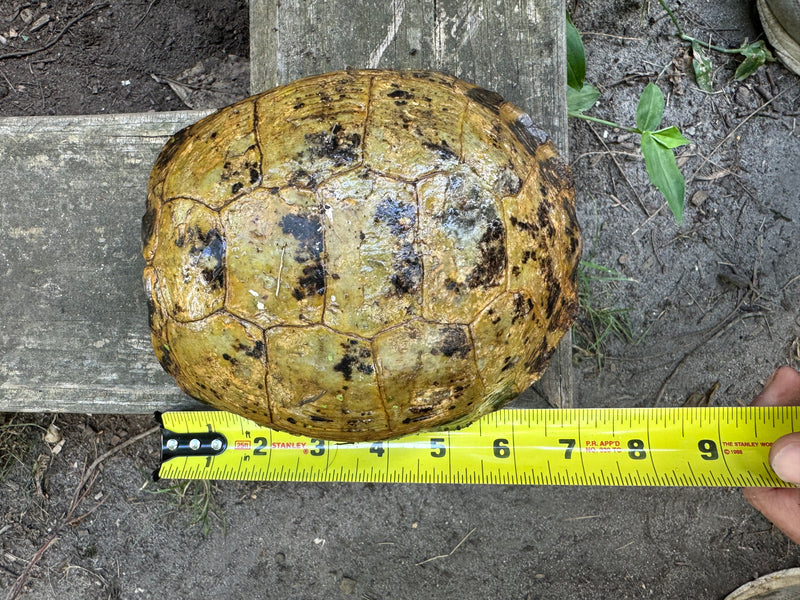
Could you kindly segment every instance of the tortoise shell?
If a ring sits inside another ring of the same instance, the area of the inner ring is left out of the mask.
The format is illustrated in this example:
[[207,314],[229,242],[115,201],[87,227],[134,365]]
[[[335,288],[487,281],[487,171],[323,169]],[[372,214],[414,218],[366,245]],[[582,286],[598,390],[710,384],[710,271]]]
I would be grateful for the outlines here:
[[189,396],[273,428],[323,439],[350,441],[386,439],[424,429],[460,427],[512,400],[538,378],[577,311],[576,271],[581,245],[569,172],[553,145],[524,112],[493,92],[436,72],[353,70],[309,77],[233,104],[176,133],[162,149],[151,174],[143,224],[144,284],[148,299],[153,347],[162,366]]

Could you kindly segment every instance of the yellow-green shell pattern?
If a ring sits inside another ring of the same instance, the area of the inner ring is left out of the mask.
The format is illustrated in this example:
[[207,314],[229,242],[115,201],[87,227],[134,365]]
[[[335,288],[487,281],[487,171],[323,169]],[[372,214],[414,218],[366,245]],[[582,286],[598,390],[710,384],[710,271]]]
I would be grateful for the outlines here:
[[581,248],[570,175],[554,146],[525,113],[493,92],[435,72],[352,70],[309,77],[233,104],[176,133],[165,146],[152,169],[142,227],[145,283],[154,351],[164,369],[194,398],[273,428],[323,439],[354,441],[386,439],[424,429],[461,427],[512,400],[540,376],[560,338],[571,325],[577,310],[576,270]]

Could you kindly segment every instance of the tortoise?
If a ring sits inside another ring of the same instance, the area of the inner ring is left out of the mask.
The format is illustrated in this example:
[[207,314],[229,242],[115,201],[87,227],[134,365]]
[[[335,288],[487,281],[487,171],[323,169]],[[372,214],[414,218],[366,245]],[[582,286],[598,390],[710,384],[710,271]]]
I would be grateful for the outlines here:
[[271,428],[321,439],[344,441],[381,440],[423,430],[461,427],[514,399],[542,374],[551,354],[577,313],[576,267],[582,250],[570,174],[553,144],[528,115],[496,93],[441,73],[426,71],[349,70],[308,77],[235,103],[176,133],[163,148],[152,170],[142,227],[145,286],[153,348],[160,363],[186,393],[217,408],[233,412]]

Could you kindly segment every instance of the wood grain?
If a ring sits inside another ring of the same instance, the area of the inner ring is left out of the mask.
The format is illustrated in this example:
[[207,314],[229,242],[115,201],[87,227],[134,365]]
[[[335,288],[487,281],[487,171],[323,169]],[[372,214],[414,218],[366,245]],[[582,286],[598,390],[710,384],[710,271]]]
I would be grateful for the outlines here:
[[149,170],[159,150],[173,132],[203,117],[208,111],[69,117],[17,117],[0,120],[0,267],[2,319],[0,323],[0,411],[141,412],[198,404],[183,394],[156,361],[150,343],[145,302],[141,282],[140,225]]

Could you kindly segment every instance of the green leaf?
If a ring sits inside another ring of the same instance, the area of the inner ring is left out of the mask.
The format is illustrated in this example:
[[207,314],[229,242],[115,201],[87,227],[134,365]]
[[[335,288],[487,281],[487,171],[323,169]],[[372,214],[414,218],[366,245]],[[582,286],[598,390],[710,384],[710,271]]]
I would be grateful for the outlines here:
[[744,45],[739,49],[739,53],[745,56],[745,60],[740,64],[735,73],[735,79],[741,81],[745,79],[757,71],[757,69],[767,62],[772,62],[775,60],[772,54],[767,48],[763,40],[749,45]]
[[713,68],[712,62],[703,51],[701,46],[695,40],[692,42],[693,58],[692,62],[697,84],[700,89],[706,92],[712,92],[712,84],[711,79]]
[[650,82],[643,92],[638,105],[636,115],[636,124],[638,129],[642,132],[655,130],[662,118],[665,106],[665,102],[663,94],[658,86]]
[[583,43],[579,33],[573,24],[568,12],[566,15],[566,40],[567,62],[567,85],[576,90],[581,90],[583,86],[585,75],[585,53]]
[[666,199],[669,206],[678,223],[682,222],[684,206],[685,182],[684,178],[677,166],[676,160],[672,150],[659,143],[651,133],[647,132],[642,135],[641,146],[645,161],[646,168],[651,182],[659,189]]
[[688,139],[684,137],[677,127],[673,126],[652,133],[653,138],[660,144],[666,148],[671,149],[691,143]]
[[591,108],[596,102],[599,96],[599,90],[590,84],[584,83],[583,87],[579,91],[571,87],[567,87],[567,106],[568,112],[574,112],[581,113]]

